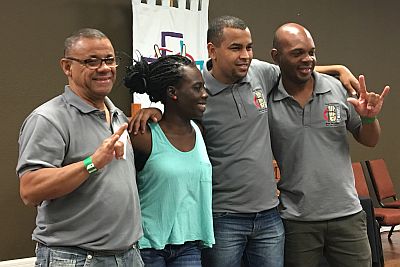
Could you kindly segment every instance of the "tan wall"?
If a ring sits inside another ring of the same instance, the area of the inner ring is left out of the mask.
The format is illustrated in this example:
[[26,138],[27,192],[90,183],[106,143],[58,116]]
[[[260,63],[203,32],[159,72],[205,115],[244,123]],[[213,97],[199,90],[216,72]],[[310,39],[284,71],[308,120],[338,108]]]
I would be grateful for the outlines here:
[[[131,53],[131,8],[129,0],[45,0],[39,1],[15,0],[2,3],[0,52],[2,57],[0,98],[3,109],[1,113],[2,129],[0,165],[3,172],[0,182],[0,260],[32,256],[34,244],[31,240],[31,233],[34,226],[35,208],[23,206],[18,194],[18,180],[15,174],[18,147],[17,142],[19,128],[25,117],[38,105],[61,92],[66,81],[57,63],[63,52],[63,41],[67,35],[81,27],[95,27],[105,32],[112,40],[116,49]],[[286,0],[276,1],[254,0],[210,0],[209,14],[210,18],[226,14],[238,16],[246,20],[252,31],[256,58],[270,60],[269,52],[274,29],[284,22],[293,21],[301,23],[309,28],[313,35],[317,46],[317,55],[320,64],[342,63],[350,67],[355,74],[365,74],[370,88],[382,89],[385,84],[390,84],[393,90],[385,103],[384,111],[380,118],[383,130],[381,143],[375,149],[366,149],[352,142],[351,148],[353,160],[363,160],[384,157],[393,176],[397,178],[400,171],[400,146],[396,136],[399,130],[398,121],[399,114],[395,105],[399,103],[400,78],[397,74],[400,60],[397,49],[400,41],[400,31],[398,27],[398,13],[400,2],[393,0],[383,1],[373,0],[359,1],[337,0],[314,0],[304,1]],[[119,76],[119,82],[113,91],[111,97],[126,113],[129,109],[130,97],[127,90],[120,83],[122,75]],[[397,191],[400,192],[400,182],[396,180]],[[125,70],[120,69],[120,75]]]

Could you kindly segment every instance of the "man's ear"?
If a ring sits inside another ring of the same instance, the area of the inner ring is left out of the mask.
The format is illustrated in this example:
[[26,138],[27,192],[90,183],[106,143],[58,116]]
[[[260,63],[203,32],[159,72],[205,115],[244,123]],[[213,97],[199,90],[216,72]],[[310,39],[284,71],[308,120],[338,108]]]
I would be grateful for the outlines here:
[[277,49],[273,48],[271,51],[271,56],[273,60],[276,64],[279,64],[279,60],[278,53],[279,53]]
[[215,45],[211,42],[210,42],[206,44],[208,45],[207,46],[208,54],[209,58],[214,59],[216,58],[216,49]]
[[64,58],[63,57],[60,61],[60,65],[62,69],[66,76],[71,76],[71,61]]

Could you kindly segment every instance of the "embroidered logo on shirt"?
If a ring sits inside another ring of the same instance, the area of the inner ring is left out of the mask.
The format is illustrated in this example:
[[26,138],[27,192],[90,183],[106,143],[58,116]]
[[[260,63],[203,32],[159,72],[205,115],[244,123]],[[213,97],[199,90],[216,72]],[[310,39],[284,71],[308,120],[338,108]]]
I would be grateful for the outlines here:
[[326,126],[337,126],[341,121],[341,108],[339,104],[337,103],[330,103],[325,105],[326,106],[323,113],[324,120],[326,121]]
[[259,112],[259,113],[263,113],[267,111],[267,105],[266,100],[263,93],[261,88],[257,88],[253,90],[254,98],[254,103],[257,108]]

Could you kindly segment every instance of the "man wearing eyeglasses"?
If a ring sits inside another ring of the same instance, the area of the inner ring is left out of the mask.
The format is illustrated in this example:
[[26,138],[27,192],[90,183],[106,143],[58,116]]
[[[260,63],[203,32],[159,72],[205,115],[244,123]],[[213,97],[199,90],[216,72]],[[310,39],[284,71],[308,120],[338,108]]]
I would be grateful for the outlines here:
[[64,93],[43,104],[32,112],[22,124],[19,139],[19,158],[16,172],[20,178],[20,195],[25,204],[37,207],[36,227],[31,238],[37,242],[36,255],[37,259],[36,266],[143,266],[135,244],[142,234],[140,212],[136,183],[133,149],[127,141],[126,128],[127,117],[114,105],[107,96],[111,91],[116,77],[117,58],[110,40],[100,31],[93,29],[81,29],[66,39],[64,57],[59,61],[68,81]]

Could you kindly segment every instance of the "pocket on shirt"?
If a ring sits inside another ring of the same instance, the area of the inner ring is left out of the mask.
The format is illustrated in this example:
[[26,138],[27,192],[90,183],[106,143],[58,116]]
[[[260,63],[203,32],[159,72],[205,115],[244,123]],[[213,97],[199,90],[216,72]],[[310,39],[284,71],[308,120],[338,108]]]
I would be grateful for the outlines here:
[[201,174],[200,181],[203,182],[212,182],[212,167],[211,163],[207,162],[200,162],[201,168]]

